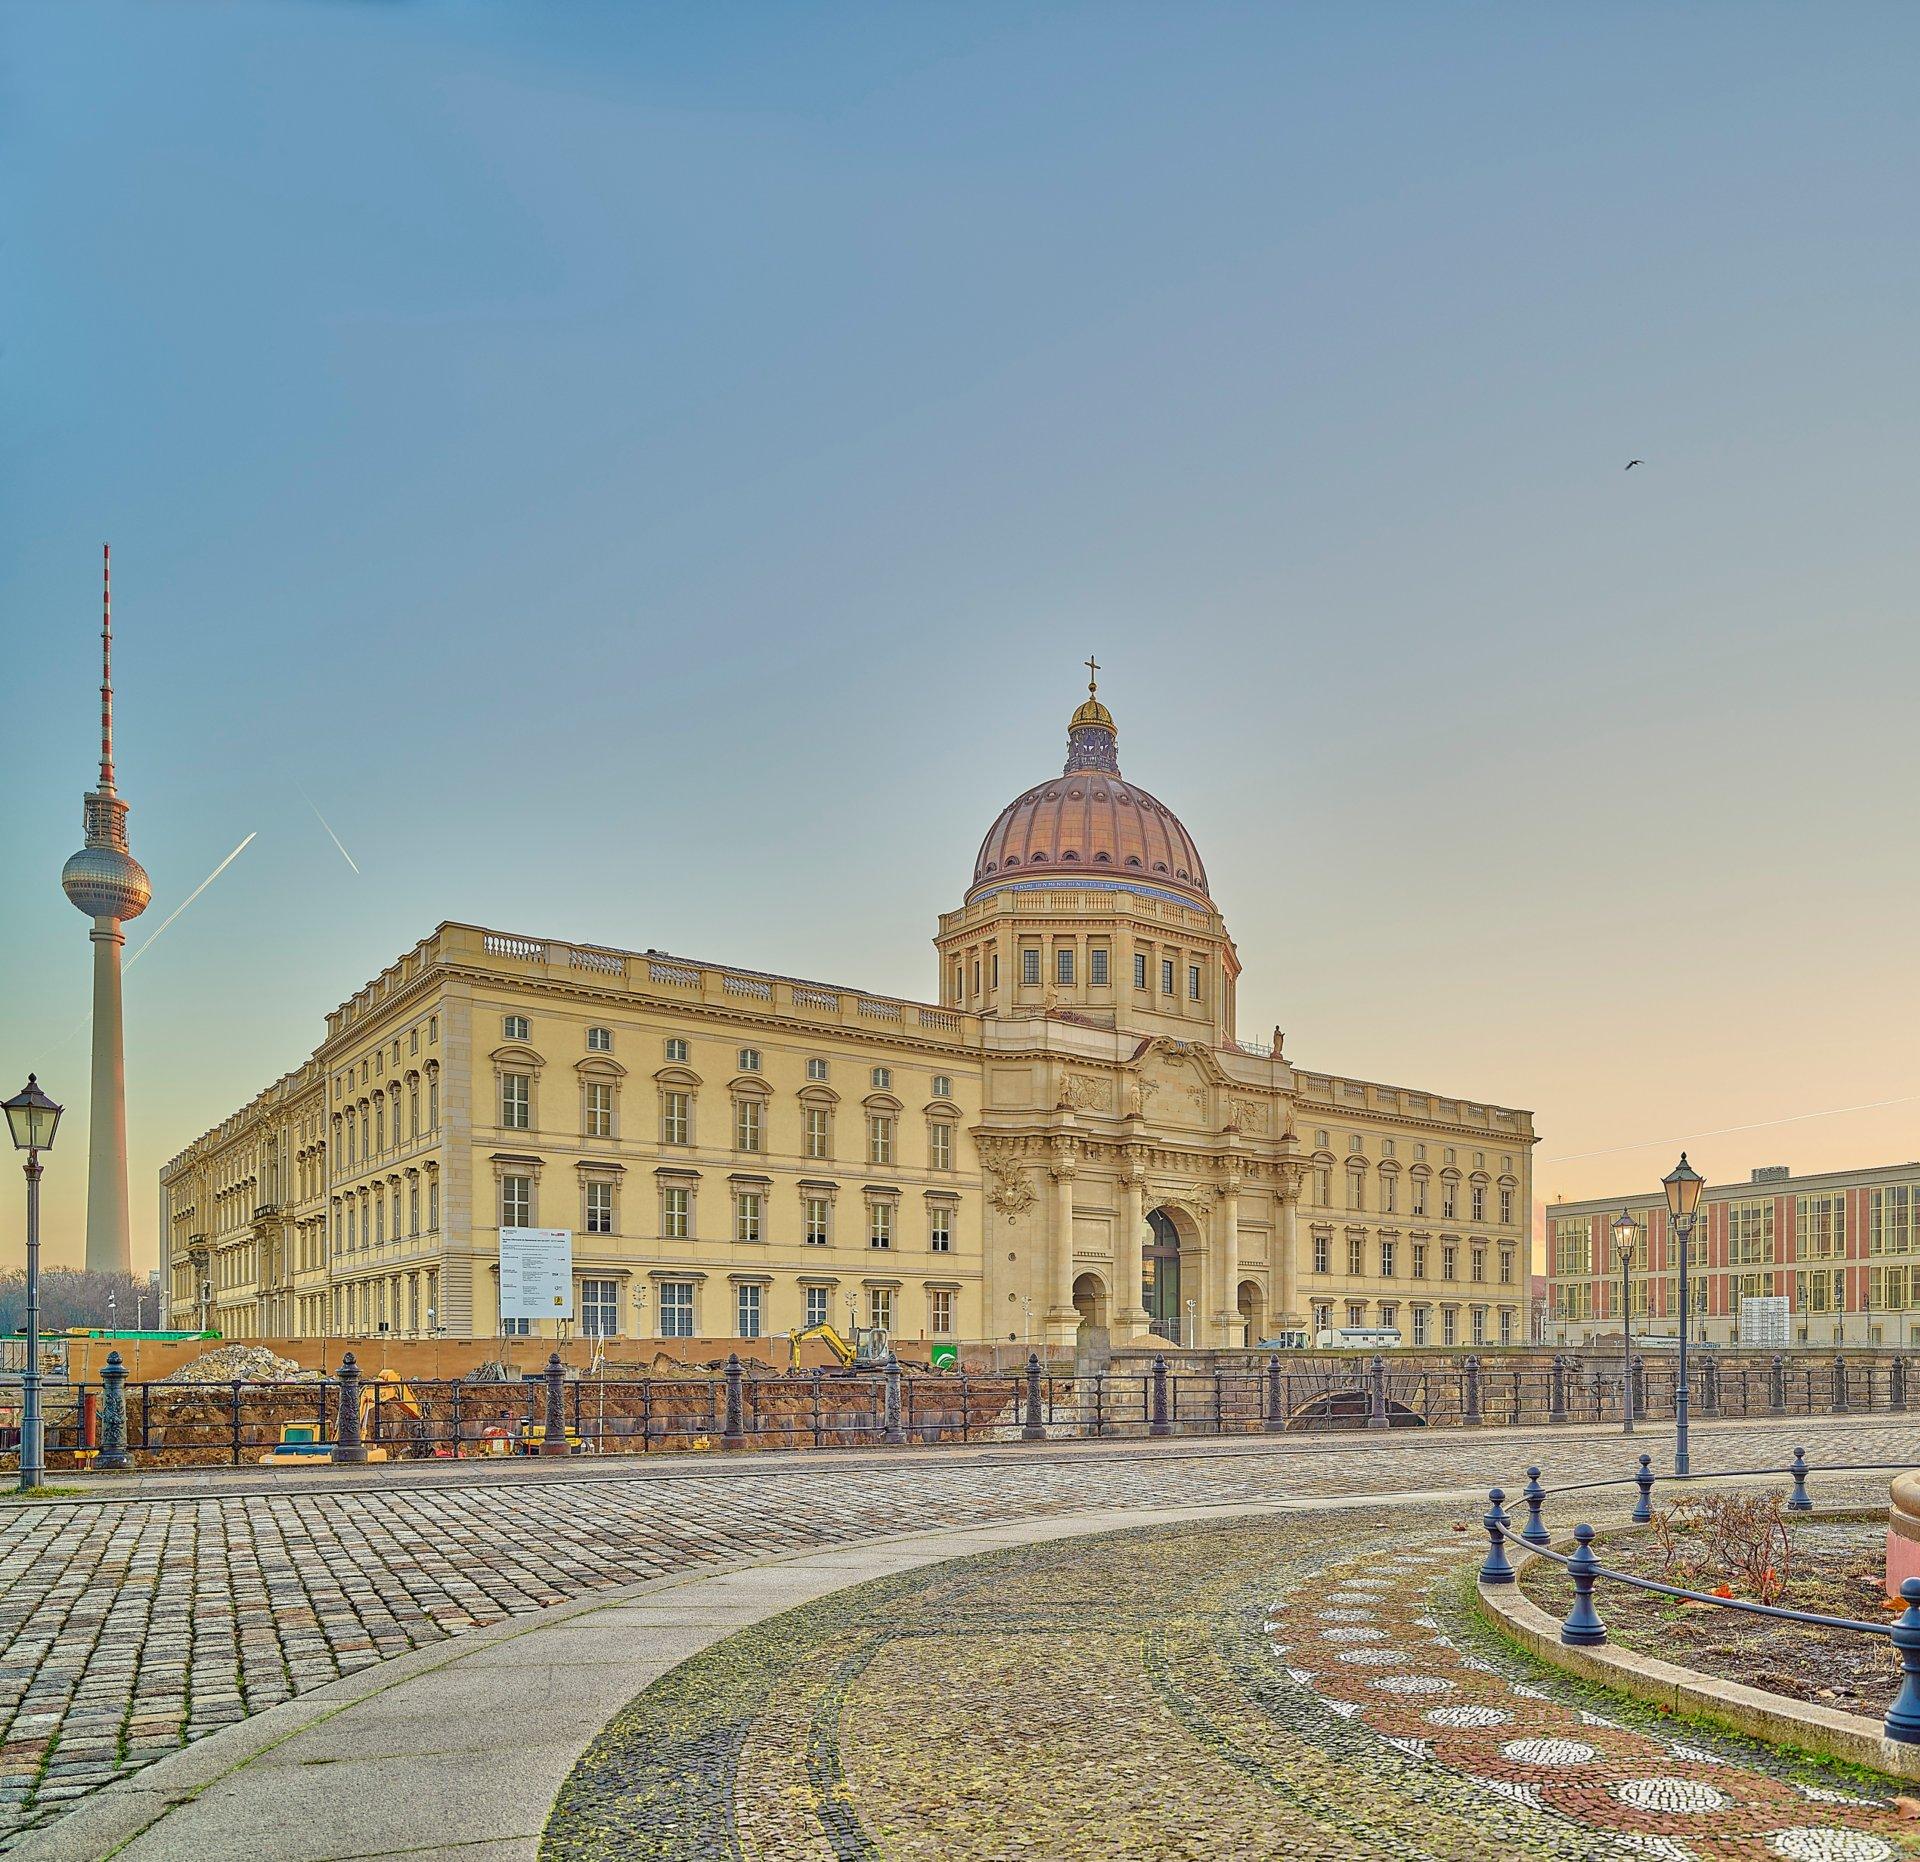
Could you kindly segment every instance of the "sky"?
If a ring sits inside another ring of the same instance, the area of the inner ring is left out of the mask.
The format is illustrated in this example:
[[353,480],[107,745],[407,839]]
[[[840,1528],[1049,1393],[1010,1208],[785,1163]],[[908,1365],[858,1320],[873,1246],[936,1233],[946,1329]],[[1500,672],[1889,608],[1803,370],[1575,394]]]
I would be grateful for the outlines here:
[[[77,1262],[83,1238],[89,943],[57,884],[94,771],[99,544],[114,544],[119,781],[155,895],[131,951],[245,838],[257,838],[127,973],[126,1029],[136,1261],[155,1261],[158,1167],[318,1042],[325,1013],[445,918],[932,996],[935,915],[960,903],[981,833],[1010,797],[1053,771],[1093,652],[1128,776],[1170,802],[1196,837],[1243,959],[1242,1028],[1283,1027],[1299,1064],[1534,1110],[1541,1197],[1649,1188],[1685,1142],[1710,1180],[1920,1158],[1912,957],[1920,878],[1909,829],[1917,776],[1915,67],[1920,11],[1905,5],[929,4],[45,3],[11,7],[0,35],[0,597],[6,805],[0,809],[0,1079],[36,1070],[70,1115],[45,1177],[47,1258]],[[0,1265],[21,1256],[20,1196],[0,1193]]]

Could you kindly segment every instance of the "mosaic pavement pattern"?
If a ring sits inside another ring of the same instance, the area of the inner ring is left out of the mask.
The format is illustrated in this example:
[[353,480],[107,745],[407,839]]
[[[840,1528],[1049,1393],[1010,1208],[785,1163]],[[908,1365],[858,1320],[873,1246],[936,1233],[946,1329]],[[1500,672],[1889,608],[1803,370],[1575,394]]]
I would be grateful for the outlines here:
[[[0,1848],[77,1799],[222,1726],[416,1646],[646,1578],[726,1561],[941,1527],[1121,1506],[1187,1506],[1497,1483],[1516,1491],[1528,1450],[1546,1463],[1549,1482],[1623,1473],[1632,1463],[1619,1437],[1589,1430],[1528,1439],[1422,1436],[1283,1438],[1267,1444],[1186,1445],[1172,1457],[1124,1444],[1076,1458],[1040,1447],[992,1462],[924,1451],[844,1463],[829,1457],[757,1468],[739,1462],[619,1466],[551,1478],[449,1479],[450,1469],[394,1470],[346,1489],[119,1499],[8,1509],[0,1519]],[[1782,1463],[1797,1439],[1817,1458],[1888,1459],[1920,1452],[1913,1427],[1888,1423],[1702,1430],[1696,1458],[1722,1467]]]
[[1410,1511],[1392,1523],[1323,1514],[1114,1534],[976,1557],[845,1591],[729,1638],[660,1680],[613,1720],[564,1786],[543,1843],[541,1862],[1006,1862],[1198,1862],[1198,1858],[1636,1858],[1880,1862],[1920,1852],[1915,1827],[1859,1775],[1786,1760],[1746,1741],[1665,1721],[1543,1667],[1492,1636],[1471,1606],[1472,1547],[1439,1511]]

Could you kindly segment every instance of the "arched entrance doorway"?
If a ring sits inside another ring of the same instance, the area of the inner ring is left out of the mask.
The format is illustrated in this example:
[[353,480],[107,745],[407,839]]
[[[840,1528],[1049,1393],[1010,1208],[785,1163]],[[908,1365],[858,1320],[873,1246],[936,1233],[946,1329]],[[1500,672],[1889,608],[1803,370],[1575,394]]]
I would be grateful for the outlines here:
[[1265,1299],[1264,1292],[1258,1281],[1244,1280],[1238,1287],[1236,1304],[1240,1322],[1244,1329],[1242,1342],[1248,1345],[1256,1344],[1266,1336]]
[[1158,1207],[1148,1214],[1149,1233],[1143,1245],[1141,1302],[1148,1315],[1150,1333],[1177,1343],[1184,1343],[1180,1229],[1171,1215]]
[[1085,1338],[1089,1330],[1104,1333],[1110,1324],[1107,1286],[1099,1274],[1087,1272],[1076,1277],[1072,1291],[1073,1304],[1078,1315],[1081,1337]]

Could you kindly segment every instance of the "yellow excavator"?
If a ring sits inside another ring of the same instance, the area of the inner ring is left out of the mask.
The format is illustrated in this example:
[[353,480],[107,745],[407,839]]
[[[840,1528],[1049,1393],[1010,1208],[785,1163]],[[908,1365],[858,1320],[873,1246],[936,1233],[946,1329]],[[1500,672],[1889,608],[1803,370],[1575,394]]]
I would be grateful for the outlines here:
[[791,1330],[787,1334],[790,1350],[790,1369],[800,1369],[800,1347],[803,1342],[817,1339],[826,1344],[844,1370],[879,1370],[885,1366],[890,1352],[890,1335],[885,1327],[854,1327],[852,1342],[829,1322],[822,1322],[806,1328]]

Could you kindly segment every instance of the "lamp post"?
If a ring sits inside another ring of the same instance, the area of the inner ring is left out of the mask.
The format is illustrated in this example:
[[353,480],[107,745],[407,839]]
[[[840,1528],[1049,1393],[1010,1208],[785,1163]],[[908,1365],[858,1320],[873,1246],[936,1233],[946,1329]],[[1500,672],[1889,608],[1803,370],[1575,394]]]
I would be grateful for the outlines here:
[[1634,1434],[1630,1296],[1630,1275],[1638,1240],[1638,1225],[1631,1213],[1623,1209],[1612,1225],[1615,1247],[1620,1264],[1622,1279],[1623,1383],[1622,1393],[1623,1433]]
[[62,1109],[39,1088],[36,1077],[30,1074],[26,1087],[3,1105],[15,1147],[28,1152],[24,1168],[27,1186],[25,1351],[19,1454],[19,1490],[27,1492],[43,1484],[44,1464],[39,1351],[39,1194],[42,1169],[38,1152],[51,1149]]
[[1674,1473],[1680,1478],[1690,1474],[1688,1433],[1689,1413],[1688,1350],[1691,1312],[1690,1294],[1689,1242],[1705,1181],[1690,1165],[1684,1151],[1677,1166],[1663,1181],[1671,1224],[1678,1241],[1679,1323],[1678,1360],[1675,1397],[1676,1425]]

